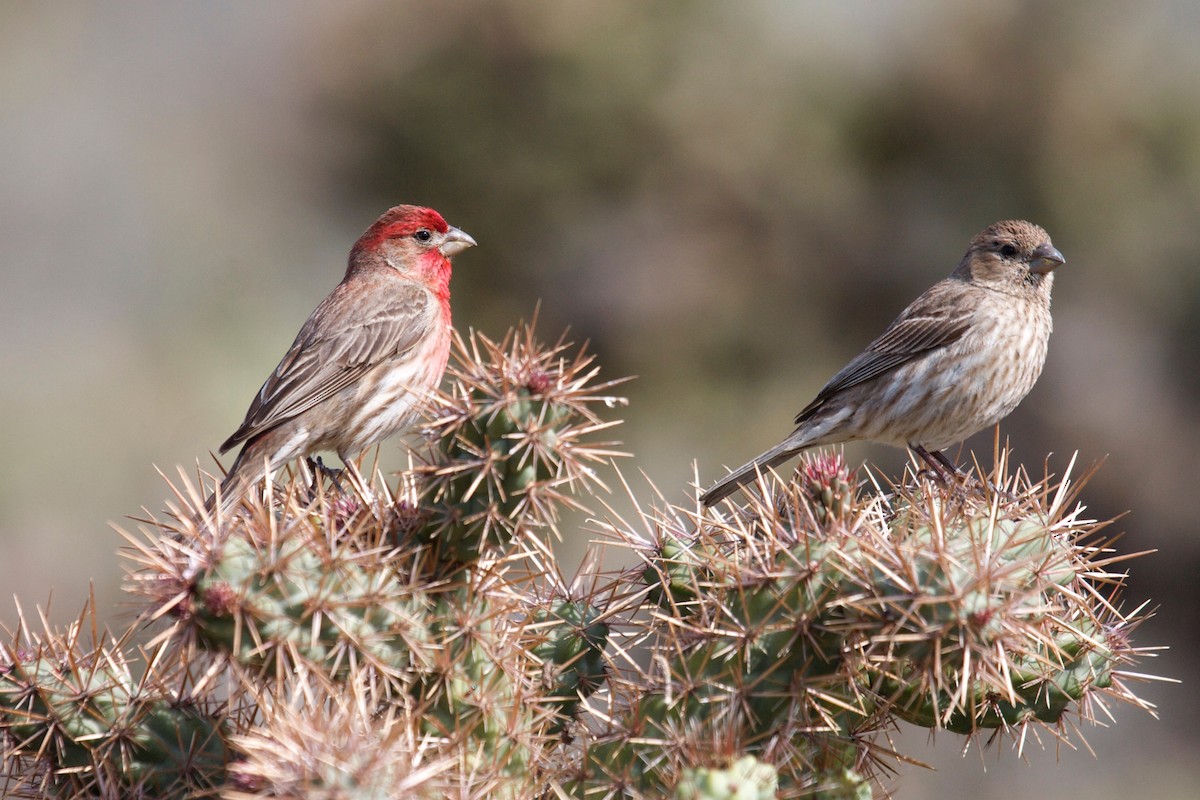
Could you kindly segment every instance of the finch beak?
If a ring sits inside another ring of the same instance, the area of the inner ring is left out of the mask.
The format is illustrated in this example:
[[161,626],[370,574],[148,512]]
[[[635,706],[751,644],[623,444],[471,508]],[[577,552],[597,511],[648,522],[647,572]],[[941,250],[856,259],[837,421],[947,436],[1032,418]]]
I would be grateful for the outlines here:
[[451,226],[447,231],[441,244],[438,250],[446,257],[451,257],[463,251],[472,246],[476,246],[476,242],[470,235],[459,229]]
[[1065,259],[1061,252],[1047,242],[1038,246],[1033,252],[1030,264],[1030,270],[1035,273],[1044,275],[1065,263]]

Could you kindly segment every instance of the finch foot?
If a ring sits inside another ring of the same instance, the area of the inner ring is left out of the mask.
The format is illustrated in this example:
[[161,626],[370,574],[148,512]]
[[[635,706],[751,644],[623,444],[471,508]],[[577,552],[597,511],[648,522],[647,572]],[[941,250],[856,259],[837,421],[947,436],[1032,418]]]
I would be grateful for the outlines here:
[[1014,502],[1019,499],[1003,487],[969,473],[964,473],[940,451],[929,451],[919,446],[911,446],[910,449],[924,460],[928,467],[919,471],[917,475],[929,478],[944,486],[955,485],[965,495],[974,490],[981,493],[986,489],[1008,502]]
[[949,460],[940,450],[931,452],[919,445],[910,445],[910,450],[920,457],[928,466],[928,470],[921,470],[917,475],[931,475],[941,485],[963,484],[963,476],[954,463]]
[[327,478],[337,490],[340,493],[345,494],[345,491],[340,481],[344,471],[327,467],[323,462],[322,458],[319,456],[314,458],[310,457],[306,459],[306,463],[313,474],[313,482],[311,488],[312,493],[315,497],[319,488],[319,482],[322,477]]
[[925,467],[914,472],[917,479],[923,479],[935,484],[940,487],[945,487],[953,483],[958,484],[948,479],[943,470]]

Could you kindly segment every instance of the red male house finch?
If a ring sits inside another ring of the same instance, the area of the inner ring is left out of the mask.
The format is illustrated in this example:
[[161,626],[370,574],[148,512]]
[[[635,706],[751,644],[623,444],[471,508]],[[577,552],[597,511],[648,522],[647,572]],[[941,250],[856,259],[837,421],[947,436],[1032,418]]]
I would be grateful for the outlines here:
[[446,366],[451,339],[451,312],[449,303],[450,257],[476,244],[468,234],[447,224],[441,215],[428,208],[404,205],[391,208],[369,227],[353,246],[344,278],[310,315],[285,355],[254,398],[240,427],[220,447],[221,454],[241,443],[245,443],[221,485],[222,506],[228,510],[248,487],[286,462],[320,451],[333,450],[345,461],[371,445],[405,429],[417,417],[419,404],[439,382]]
[[700,496],[705,507],[713,505],[759,474],[809,447],[868,439],[910,449],[939,473],[956,467],[939,451],[995,423],[1010,413],[1033,387],[1043,367],[1052,326],[1050,298],[1054,269],[1066,261],[1042,228],[1026,221],[1001,221],[975,235],[957,268],[910,304],[882,334],[832,378],[795,419],[796,430],[782,442],[731,473]]

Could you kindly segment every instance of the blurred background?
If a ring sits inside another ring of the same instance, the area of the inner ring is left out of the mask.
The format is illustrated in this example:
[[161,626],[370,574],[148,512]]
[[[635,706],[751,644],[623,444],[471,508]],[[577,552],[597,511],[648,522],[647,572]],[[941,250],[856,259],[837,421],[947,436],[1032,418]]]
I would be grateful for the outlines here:
[[[113,520],[161,509],[169,493],[155,469],[193,468],[236,427],[254,393],[310,311],[340,278],[349,244],[382,210],[401,201],[432,205],[481,244],[456,260],[454,322],[498,336],[541,303],[540,332],[590,340],[608,377],[636,375],[621,437],[637,458],[625,470],[644,496],[640,468],[674,501],[686,499],[696,463],[704,485],[784,436],[796,411],[913,297],[955,266],[972,234],[998,218],[1025,217],[1044,225],[1069,261],[1055,285],[1055,333],[1043,379],[1002,430],[1032,472],[1061,471],[1076,450],[1084,464],[1108,458],[1083,498],[1097,518],[1118,516],[1123,551],[1159,549],[1131,565],[1130,605],[1150,599],[1161,609],[1134,641],[1172,648],[1142,669],[1185,681],[1143,689],[1163,718],[1116,707],[1116,727],[1085,730],[1095,755],[1045,742],[1021,760],[1005,746],[962,756],[959,738],[904,731],[898,748],[938,770],[904,766],[895,781],[899,797],[1194,797],[1199,780],[1199,593],[1200,296],[1200,5],[1190,2],[1056,4],[1037,2],[525,2],[141,2],[117,4],[8,2],[0,6],[0,577],[0,623],[49,600],[53,620],[70,620],[94,583],[100,606],[122,614]],[[895,475],[905,455],[862,444],[846,454]],[[968,443],[990,459],[991,430]],[[396,443],[384,447],[385,464],[402,461]]]

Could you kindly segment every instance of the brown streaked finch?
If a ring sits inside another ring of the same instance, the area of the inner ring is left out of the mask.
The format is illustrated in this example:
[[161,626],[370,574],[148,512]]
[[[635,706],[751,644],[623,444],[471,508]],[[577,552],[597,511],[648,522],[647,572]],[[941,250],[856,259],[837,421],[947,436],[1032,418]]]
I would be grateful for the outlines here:
[[287,462],[321,451],[334,451],[345,463],[367,447],[404,430],[416,420],[422,405],[440,381],[447,363],[451,340],[451,311],[449,302],[450,258],[477,243],[468,234],[447,224],[441,215],[429,208],[401,205],[388,210],[363,233],[351,250],[344,278],[307,319],[290,348],[255,396],[240,427],[220,446],[221,453],[244,444],[220,486],[221,507],[230,510],[249,487]]
[[1026,221],[1001,221],[976,234],[955,271],[914,300],[884,332],[834,376],[795,419],[796,429],[783,441],[732,472],[700,496],[702,505],[712,506],[764,472],[809,447],[866,439],[909,449],[943,477],[956,473],[955,465],[940,451],[1005,418],[1030,391],[1042,371],[1052,327],[1050,305],[1053,271],[1066,261],[1042,228]]

